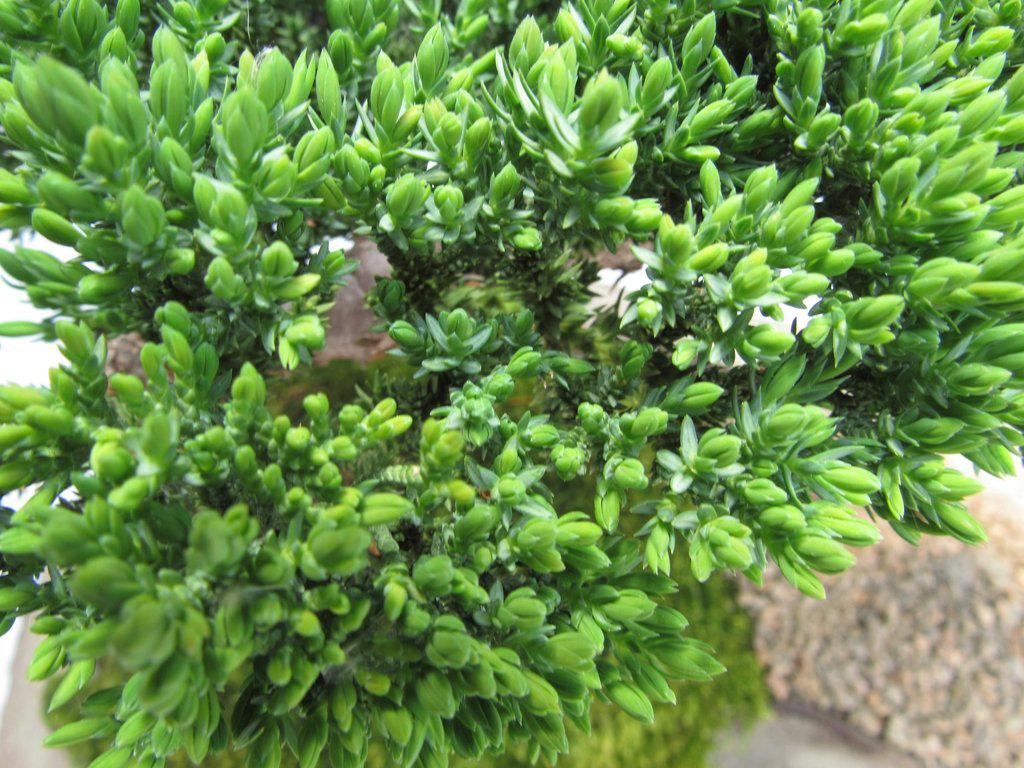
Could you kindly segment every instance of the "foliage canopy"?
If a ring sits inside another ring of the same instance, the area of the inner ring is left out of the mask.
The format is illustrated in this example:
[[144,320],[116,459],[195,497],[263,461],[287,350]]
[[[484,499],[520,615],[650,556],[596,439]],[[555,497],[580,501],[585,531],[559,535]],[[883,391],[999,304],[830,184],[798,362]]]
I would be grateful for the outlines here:
[[[331,0],[304,13],[286,4],[193,0],[140,5],[139,0],[0,0],[0,227],[33,231],[72,254],[65,260],[21,244],[0,253],[0,267],[47,318],[3,324],[0,333],[57,340],[65,359],[46,388],[0,387],[0,493],[29,492],[0,513],[0,627],[38,610],[33,630],[46,635],[30,671],[39,680],[65,670],[51,705],[66,706],[106,660],[122,671],[122,682],[91,695],[49,744],[109,739],[93,768],[155,767],[179,753],[198,763],[217,752],[247,748],[250,766],[277,766],[289,750],[302,768],[362,766],[375,739],[399,766],[445,766],[452,754],[476,759],[516,741],[551,762],[567,749],[566,720],[587,729],[591,702],[606,699],[643,722],[673,696],[670,680],[706,680],[722,670],[708,646],[685,635],[686,618],[671,606],[673,552],[683,549],[698,580],[725,569],[759,580],[771,562],[801,591],[823,598],[820,578],[854,564],[849,548],[875,543],[880,520],[911,541],[935,533],[978,544],[985,535],[961,503],[979,484],[943,464],[954,453],[997,475],[1014,471],[1024,420],[1024,188],[1020,184],[1024,111],[1020,0],[961,2],[950,0],[579,0],[575,3]],[[373,238],[394,267],[369,298],[407,368],[346,405],[310,393],[297,420],[267,408],[265,373],[309,364],[323,344],[330,302],[356,265],[329,243],[339,233]],[[630,242],[650,281],[609,309],[588,304],[596,252]],[[107,338],[141,333],[143,377],[106,372]],[[595,479],[592,509],[564,507],[562,489],[582,477]]]

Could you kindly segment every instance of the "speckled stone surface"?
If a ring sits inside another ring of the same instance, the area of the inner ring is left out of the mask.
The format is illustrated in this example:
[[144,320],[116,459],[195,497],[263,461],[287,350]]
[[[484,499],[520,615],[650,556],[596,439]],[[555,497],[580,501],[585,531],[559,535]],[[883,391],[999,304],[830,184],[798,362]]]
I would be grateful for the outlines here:
[[972,501],[972,510],[987,529],[990,543],[975,549],[949,539],[927,539],[916,550],[890,533],[881,545],[858,552],[858,563],[850,571],[827,582],[828,599],[822,603],[802,597],[775,572],[762,590],[746,584],[740,599],[755,614],[757,651],[766,667],[770,687],[775,699],[796,701],[830,713],[867,736],[878,738],[917,757],[927,768],[1007,768],[1024,765],[1024,523],[1021,514],[1024,484],[1014,481],[992,481],[984,493]]

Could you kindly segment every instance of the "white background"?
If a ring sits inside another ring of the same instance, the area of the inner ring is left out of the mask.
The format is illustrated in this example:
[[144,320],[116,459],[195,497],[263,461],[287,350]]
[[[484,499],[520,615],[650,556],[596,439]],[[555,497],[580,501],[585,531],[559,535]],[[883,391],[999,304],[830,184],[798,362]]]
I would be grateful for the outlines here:
[[[44,385],[48,384],[48,370],[59,362],[60,357],[56,345],[25,338],[11,339],[0,337],[0,383],[10,383]],[[42,317],[43,313],[27,303],[23,292],[0,281],[0,322],[15,320],[30,320]],[[11,672],[18,637],[25,623],[19,621],[12,630],[0,638],[0,718],[10,690]],[[48,243],[25,240],[24,245],[57,253],[57,249]],[[8,233],[0,233],[0,248],[11,249],[12,243]],[[6,498],[6,502],[9,506],[15,503],[14,498]]]

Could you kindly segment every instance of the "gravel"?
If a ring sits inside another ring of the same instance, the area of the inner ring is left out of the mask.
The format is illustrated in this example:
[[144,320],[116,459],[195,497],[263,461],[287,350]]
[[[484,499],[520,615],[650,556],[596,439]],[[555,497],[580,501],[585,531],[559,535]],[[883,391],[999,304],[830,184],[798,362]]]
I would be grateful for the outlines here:
[[804,598],[774,572],[763,587],[744,585],[740,599],[756,618],[755,646],[766,668],[770,688],[777,700],[798,702],[832,714],[869,737],[879,738],[920,760],[927,768],[1007,768],[1024,764],[1024,524],[1012,514],[1020,509],[1023,485],[1015,487],[1016,495],[990,489],[977,498],[971,508],[988,530],[990,543],[974,549],[948,539],[928,539],[915,549],[891,533],[875,548],[860,551],[857,566],[827,583],[828,598],[824,603]]

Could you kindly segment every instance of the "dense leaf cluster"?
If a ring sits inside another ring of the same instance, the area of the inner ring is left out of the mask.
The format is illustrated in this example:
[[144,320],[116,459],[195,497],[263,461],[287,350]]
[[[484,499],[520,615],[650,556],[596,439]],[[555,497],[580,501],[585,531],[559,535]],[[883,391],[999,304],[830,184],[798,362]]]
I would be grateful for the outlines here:
[[[880,533],[859,507],[912,541],[929,532],[978,544],[985,535],[961,502],[979,485],[942,461],[954,453],[997,475],[1013,471],[1023,438],[1024,187],[1019,184],[1024,117],[1020,3],[581,0],[574,4],[332,0],[292,25],[275,24],[288,4],[187,0],[141,8],[138,0],[0,0],[0,224],[70,249],[65,259],[20,244],[0,254],[0,267],[46,315],[42,321],[4,323],[0,333],[58,339],[65,359],[46,388],[0,387],[0,492],[30,491],[0,518],[0,627],[32,611],[44,640],[29,673],[39,680],[65,670],[52,705],[80,705],[81,717],[51,735],[54,746],[101,738],[111,745],[94,767],[157,766],[181,751],[197,763],[216,751],[247,749],[251,766],[277,766],[289,749],[300,765],[361,766],[374,739],[402,766],[445,766],[451,753],[476,758],[519,740],[550,761],[567,748],[566,720],[586,729],[591,701],[604,699],[646,722],[675,679],[706,679],[721,670],[706,646],[682,635],[687,620],[663,600],[673,589],[673,553],[684,548],[697,578],[734,570],[758,581],[771,563],[806,594],[824,596],[820,575],[841,573]],[[356,265],[331,244],[336,233],[372,237],[394,268],[369,297],[409,374],[376,383],[382,396],[338,407],[312,393],[298,421],[267,409],[265,372],[309,363],[324,344],[331,299]],[[595,251],[630,244],[649,281],[610,308],[587,304]],[[143,378],[106,372],[106,338],[141,333]],[[595,480],[593,508],[565,509],[560,491],[583,477]],[[114,663],[124,682],[77,701],[100,662]],[[247,47],[283,29],[283,49]]]

